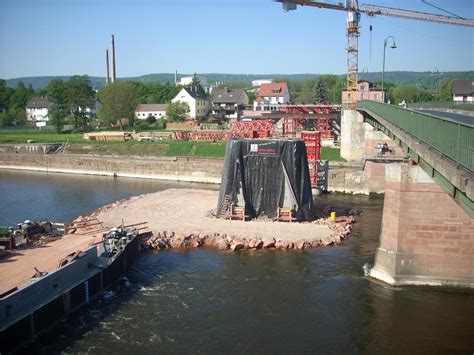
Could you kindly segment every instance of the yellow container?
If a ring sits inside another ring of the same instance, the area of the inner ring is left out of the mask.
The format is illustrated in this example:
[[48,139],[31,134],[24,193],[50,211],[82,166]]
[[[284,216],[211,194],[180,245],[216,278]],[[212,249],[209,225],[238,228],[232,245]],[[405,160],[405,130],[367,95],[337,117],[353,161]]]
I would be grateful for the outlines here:
[[330,217],[331,221],[335,221],[336,217],[336,212],[331,212]]

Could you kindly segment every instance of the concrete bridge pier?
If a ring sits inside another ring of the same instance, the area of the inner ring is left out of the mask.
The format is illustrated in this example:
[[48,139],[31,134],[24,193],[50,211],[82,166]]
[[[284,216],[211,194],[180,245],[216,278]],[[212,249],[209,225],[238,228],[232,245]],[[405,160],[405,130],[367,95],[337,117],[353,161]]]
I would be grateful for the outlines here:
[[352,109],[343,109],[341,113],[341,156],[348,161],[360,161],[364,158],[365,135],[365,124],[363,120],[363,115],[357,111]]
[[380,244],[376,253],[375,265],[371,271],[370,276],[393,285],[424,285],[474,288],[474,220],[427,174],[418,166],[411,166],[405,163],[386,165],[386,185]]

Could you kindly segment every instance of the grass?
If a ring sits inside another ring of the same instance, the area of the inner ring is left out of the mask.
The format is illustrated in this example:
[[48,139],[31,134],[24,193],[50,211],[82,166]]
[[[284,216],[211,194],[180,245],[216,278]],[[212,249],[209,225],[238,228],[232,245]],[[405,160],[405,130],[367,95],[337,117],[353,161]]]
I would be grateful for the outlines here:
[[204,157],[224,157],[225,155],[226,147],[227,143],[225,142],[220,142],[216,143],[210,142],[196,142],[196,145],[195,156]]
[[[116,141],[90,141],[83,139],[83,134],[68,134],[64,133],[60,134],[49,131],[45,132],[34,130],[28,131],[0,131],[0,143],[26,143],[28,139],[40,143],[50,143],[61,142],[68,143],[66,152],[74,154],[86,154],[142,156],[185,156],[202,157],[221,158],[225,157],[226,142],[216,142],[178,141],[164,140],[156,142],[146,142],[128,141],[124,142]],[[322,158],[331,161],[344,161],[340,155],[340,149],[327,147],[322,147]]]
[[30,131],[4,131],[0,132],[0,143],[25,143],[29,140],[32,140],[36,142],[43,143],[71,142],[76,143],[84,142],[83,134],[68,134],[64,133],[62,134],[56,133],[49,131],[45,132],[41,132],[36,130]]
[[340,155],[340,148],[322,147],[322,159],[332,161],[341,162],[345,161]]

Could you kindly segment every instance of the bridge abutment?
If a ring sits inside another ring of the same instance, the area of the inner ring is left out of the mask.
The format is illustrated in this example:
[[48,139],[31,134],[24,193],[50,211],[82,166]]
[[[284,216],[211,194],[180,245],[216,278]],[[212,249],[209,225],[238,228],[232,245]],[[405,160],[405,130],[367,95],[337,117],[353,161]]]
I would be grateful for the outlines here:
[[386,165],[386,187],[380,243],[376,253],[375,265],[371,271],[370,276],[393,285],[417,285],[450,286],[474,288],[474,220],[418,166],[412,166],[405,164]]

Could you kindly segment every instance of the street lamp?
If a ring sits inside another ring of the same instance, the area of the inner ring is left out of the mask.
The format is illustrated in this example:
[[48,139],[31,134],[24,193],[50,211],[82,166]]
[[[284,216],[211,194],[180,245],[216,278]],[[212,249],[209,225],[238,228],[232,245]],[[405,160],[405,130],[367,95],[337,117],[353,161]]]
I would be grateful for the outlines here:
[[397,48],[394,37],[393,36],[389,36],[384,40],[384,44],[383,61],[382,80],[382,90],[383,102],[385,103],[384,85],[384,81],[385,63],[385,53],[387,44],[387,40],[391,38],[392,40],[392,45],[390,48],[394,49]]
[[437,67],[434,67],[432,71],[432,75],[434,75],[436,73],[437,82],[436,91],[436,100],[440,101],[439,100],[439,71]]

